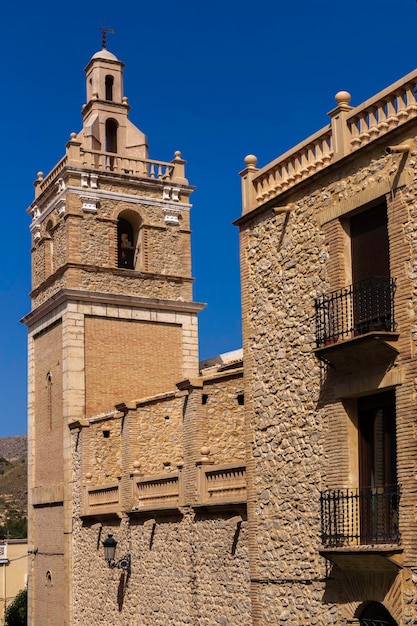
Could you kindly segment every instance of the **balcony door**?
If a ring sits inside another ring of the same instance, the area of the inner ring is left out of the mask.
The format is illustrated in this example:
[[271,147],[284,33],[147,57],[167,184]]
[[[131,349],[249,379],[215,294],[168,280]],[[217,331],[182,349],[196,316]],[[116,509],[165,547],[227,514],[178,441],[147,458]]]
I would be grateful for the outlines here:
[[368,544],[377,543],[396,543],[398,539],[398,498],[396,460],[396,434],[395,391],[389,391],[358,399],[359,462],[360,496],[361,505],[360,512],[360,534],[362,543]]
[[385,330],[390,329],[391,319],[390,285],[389,280],[390,274],[389,243],[387,221],[387,212],[385,202],[351,217],[350,222],[352,271],[353,294],[353,323],[356,335],[361,335],[374,330]]

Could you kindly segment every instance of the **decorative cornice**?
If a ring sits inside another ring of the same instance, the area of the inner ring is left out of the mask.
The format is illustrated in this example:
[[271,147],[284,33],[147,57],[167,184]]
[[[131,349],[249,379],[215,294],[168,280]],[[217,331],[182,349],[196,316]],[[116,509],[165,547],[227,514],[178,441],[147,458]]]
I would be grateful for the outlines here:
[[122,294],[112,294],[100,292],[88,292],[81,290],[65,288],[60,290],[45,302],[22,318],[21,322],[29,327],[56,308],[65,303],[74,302],[92,305],[114,305],[128,307],[138,309],[144,309],[161,310],[182,313],[197,313],[204,309],[206,304],[198,302],[189,302],[173,300],[167,300],[138,296],[134,296]]
[[[97,188],[97,176],[89,174],[90,185],[74,186],[61,187],[58,193],[42,212],[40,210],[36,201],[26,210],[33,218],[31,229],[36,225],[42,223],[67,196],[72,193],[78,196],[82,199],[85,198],[85,192],[88,188],[88,197],[93,201],[99,201],[104,199],[108,199],[128,202],[132,204],[140,204],[150,206],[159,206],[166,212],[188,211],[192,208],[192,204],[176,201],[173,193],[173,199],[163,199],[150,198],[146,196],[138,196],[131,194],[110,191]],[[88,182],[88,174],[85,174],[86,178]]]

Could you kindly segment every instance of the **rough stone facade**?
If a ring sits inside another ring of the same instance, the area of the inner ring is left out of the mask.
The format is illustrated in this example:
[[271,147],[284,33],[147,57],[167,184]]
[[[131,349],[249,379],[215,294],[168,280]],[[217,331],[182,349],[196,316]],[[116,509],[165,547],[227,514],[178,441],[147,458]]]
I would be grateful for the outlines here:
[[[252,585],[253,624],[372,624],[415,624],[417,599],[414,570],[416,538],[415,495],[415,461],[417,457],[415,390],[416,373],[415,346],[415,216],[417,196],[415,98],[409,91],[416,81],[416,71],[368,103],[352,110],[346,92],[337,95],[338,106],[331,114],[333,124],[259,171],[254,156],[246,157],[247,168],[242,172],[244,213],[240,219],[245,370],[245,403],[247,412],[249,556]],[[368,304],[370,320],[361,326],[364,282],[356,287],[354,274],[375,264],[376,249],[370,243],[365,257],[354,257],[354,220],[359,214],[368,219],[366,234],[376,228],[369,222],[377,209],[386,215],[390,275],[396,282],[383,316],[376,323],[375,312],[381,303]],[[384,396],[394,398],[394,429],[379,422],[384,439],[366,423],[363,402],[378,404]],[[381,482],[380,473],[395,475],[399,488]],[[322,302],[326,303],[325,317],[320,318]]]
[[[74,574],[75,598],[73,624],[94,624],[105,597],[108,607],[108,623],[165,625],[169,624],[251,624],[246,527],[245,487],[241,485],[238,497],[230,497],[230,486],[239,484],[233,480],[233,468],[245,465],[236,443],[244,438],[244,407],[238,397],[242,389],[242,369],[239,361],[232,371],[209,373],[192,383],[186,393],[181,390],[118,406],[119,412],[98,416],[72,424],[74,460],[74,560],[77,564]],[[193,500],[188,497],[184,488],[185,476],[194,471],[195,463],[191,448],[183,444],[191,437],[194,441],[196,430],[204,432],[205,445],[198,452],[198,463],[217,476],[212,503],[206,501],[208,490],[194,472],[195,488]],[[110,533],[117,537],[119,558],[125,553],[131,554],[132,570],[129,577],[119,570],[109,570],[103,558],[102,540]],[[207,424],[212,413],[210,409],[198,416],[189,398],[197,392],[204,408],[222,402],[224,427],[221,451],[215,447],[215,434]],[[94,504],[95,494],[100,488],[110,494]],[[115,487],[119,492],[117,505],[113,505],[111,495]],[[95,579],[95,594],[91,595],[91,577]],[[170,491],[169,478],[176,482],[176,488]],[[144,492],[137,485],[148,485]]]

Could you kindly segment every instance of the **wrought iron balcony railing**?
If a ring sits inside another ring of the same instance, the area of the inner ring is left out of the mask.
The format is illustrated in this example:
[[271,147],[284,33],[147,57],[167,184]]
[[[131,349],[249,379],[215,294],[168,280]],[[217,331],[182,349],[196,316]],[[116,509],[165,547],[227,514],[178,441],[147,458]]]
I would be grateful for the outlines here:
[[334,343],[339,340],[348,339],[374,331],[395,331],[394,310],[394,296],[396,285],[394,278],[374,277],[355,285],[351,285],[322,296],[315,301],[316,338],[317,348]]
[[400,485],[387,485],[373,488],[369,487],[363,488],[326,490],[321,493],[321,524],[322,544],[327,547],[339,547],[357,545],[390,544],[399,544],[400,538],[398,520],[398,511],[400,496]]

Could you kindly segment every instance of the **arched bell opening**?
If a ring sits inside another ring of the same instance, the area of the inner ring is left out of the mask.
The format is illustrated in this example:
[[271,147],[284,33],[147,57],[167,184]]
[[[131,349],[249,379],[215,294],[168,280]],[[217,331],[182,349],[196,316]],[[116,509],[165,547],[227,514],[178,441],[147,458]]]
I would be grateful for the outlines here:
[[381,603],[373,601],[367,604],[363,610],[360,615],[359,622],[360,626],[398,626],[397,622],[392,617],[387,609]]
[[118,216],[117,231],[118,257],[118,267],[125,269],[138,269],[140,256],[140,234],[142,222],[139,215],[131,211],[124,211]]

